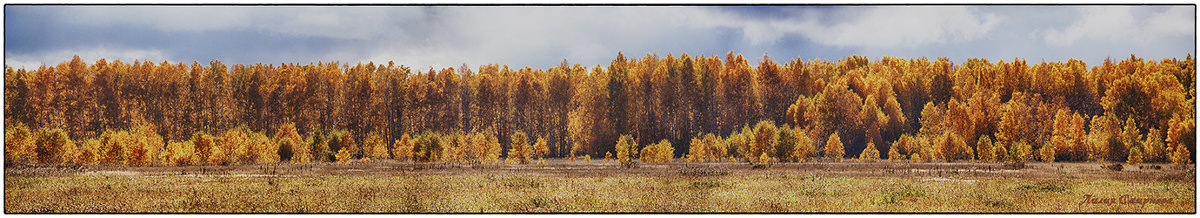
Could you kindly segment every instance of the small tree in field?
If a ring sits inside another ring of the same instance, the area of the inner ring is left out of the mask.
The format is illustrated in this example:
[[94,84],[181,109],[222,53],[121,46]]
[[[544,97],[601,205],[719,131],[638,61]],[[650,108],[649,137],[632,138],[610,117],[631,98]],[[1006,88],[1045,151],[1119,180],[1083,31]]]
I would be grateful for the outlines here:
[[783,127],[779,128],[776,145],[774,149],[774,156],[781,161],[795,162],[798,158],[794,156],[796,147],[798,142],[797,134],[794,129],[786,125]]
[[1190,151],[1186,147],[1179,144],[1173,150],[1171,156],[1171,160],[1173,164],[1178,165],[1187,165],[1190,161]]
[[528,164],[531,160],[531,147],[528,136],[522,131],[518,131],[512,135],[510,147],[507,158],[506,162],[524,164]]
[[5,164],[8,165],[29,163],[37,159],[35,150],[36,146],[33,139],[34,138],[33,134],[28,127],[21,123],[17,123],[5,131]]
[[272,141],[279,146],[277,153],[282,161],[303,162],[308,162],[311,158],[312,153],[311,148],[312,147],[300,145],[303,141],[294,124],[289,123],[287,124],[280,125]]
[[39,130],[34,142],[36,146],[35,152],[36,150],[37,161],[44,164],[57,163],[62,161],[62,157],[64,153],[64,149],[70,149],[64,147],[73,146],[74,144],[67,135],[65,131],[61,129],[56,128],[54,129],[43,129]]
[[641,151],[641,161],[649,163],[660,163],[669,162],[673,159],[673,155],[674,149],[670,142],[664,139],[658,143],[654,144],[644,147]]
[[993,148],[993,144],[989,136],[984,135],[980,136],[978,141],[976,144],[977,149],[978,159],[985,162],[996,162],[997,160],[996,149]]
[[1042,147],[1038,149],[1037,154],[1038,152],[1038,157],[1042,162],[1051,163],[1055,161],[1055,145],[1052,143],[1046,142]]
[[347,163],[353,159],[353,157],[349,151],[350,150],[346,147],[342,147],[335,156],[336,160],[337,158],[337,163]]
[[837,133],[835,132],[829,137],[824,149],[825,157],[839,162],[843,160],[845,151],[842,143]]
[[622,166],[628,167],[632,167],[634,163],[633,161],[639,150],[637,148],[638,145],[636,141],[632,136],[628,135],[621,135],[615,147],[617,152],[616,157],[619,162]]
[[888,153],[888,160],[891,161],[900,161],[906,159],[904,155],[899,153],[898,150],[897,146],[891,146]]
[[1141,164],[1143,161],[1144,156],[1142,147],[1140,146],[1135,146],[1130,148],[1129,155],[1126,162],[1129,164]]
[[399,139],[394,142],[393,147],[392,154],[394,158],[403,161],[412,160],[414,145],[411,136],[405,132]]
[[1010,156],[1010,160],[1019,162],[1023,162],[1028,161],[1032,159],[1031,154],[1031,146],[1027,143],[1023,141],[1018,141],[1012,144],[1012,149],[1009,150]]
[[388,159],[390,155],[388,154],[386,142],[382,135],[376,132],[370,132],[364,142],[364,145],[369,149],[367,154],[369,158],[376,159]]
[[801,131],[795,131],[796,135],[796,145],[793,152],[792,157],[797,161],[806,161],[816,157],[817,152],[816,147],[816,141],[811,138],[806,131],[799,130]]
[[880,158],[879,152],[874,143],[869,141],[867,145],[864,149],[860,154],[858,158],[863,161],[873,162],[879,160]]
[[540,161],[548,152],[549,154],[549,149],[547,141],[542,137],[538,137],[538,138],[532,147],[533,151],[533,157],[535,157]]

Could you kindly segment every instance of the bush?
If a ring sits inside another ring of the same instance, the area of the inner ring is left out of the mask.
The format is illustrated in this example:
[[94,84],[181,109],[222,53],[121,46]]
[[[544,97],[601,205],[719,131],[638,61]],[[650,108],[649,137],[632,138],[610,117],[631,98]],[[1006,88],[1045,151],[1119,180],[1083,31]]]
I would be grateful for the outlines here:
[[208,164],[210,155],[215,144],[213,138],[207,134],[202,132],[197,132],[193,134],[190,140],[195,148],[195,152],[193,154],[193,158],[197,164]]
[[440,161],[444,151],[444,143],[442,137],[436,133],[427,132],[419,135],[414,145],[414,160],[421,162],[436,162]]
[[586,154],[582,157],[583,161],[591,161],[591,157],[590,154]]
[[888,156],[888,160],[891,161],[898,161],[906,159],[906,157],[898,152],[897,146],[893,146],[889,148]]
[[691,139],[688,149],[688,153],[686,159],[689,162],[703,162],[707,155],[706,152],[708,150],[707,146],[703,143],[703,138],[699,137]]
[[616,157],[619,163],[623,166],[628,167],[632,167],[634,163],[633,160],[638,154],[638,144],[632,136],[628,135],[621,135],[615,147],[617,152]]
[[[85,165],[94,165],[99,163],[99,157],[101,154],[99,153],[100,147],[100,143],[98,139],[89,139],[79,144],[79,154],[73,162],[76,164]],[[153,159],[158,160],[158,157]]]
[[1126,162],[1128,164],[1141,164],[1143,161],[1143,149],[1139,146],[1134,146],[1128,151],[1129,155]]
[[40,129],[34,141],[37,160],[41,164],[59,163],[70,159],[64,159],[64,153],[71,154],[68,152],[64,152],[64,150],[69,151],[74,149],[69,147],[74,146],[74,142],[69,138],[64,130],[57,128],[53,129]]
[[662,163],[669,162],[673,159],[673,155],[674,149],[670,142],[664,139],[658,143],[647,146],[641,149],[641,155],[640,159],[644,162],[651,163]]
[[752,141],[749,153],[750,157],[755,157],[752,160],[760,161],[763,154],[770,156],[775,154],[774,150],[779,140],[779,128],[777,128],[771,120],[765,120],[757,123],[754,128]]
[[276,153],[280,156],[280,161],[305,162],[311,160],[312,151],[310,146],[301,145],[302,139],[297,130],[294,124],[289,123],[280,125],[272,141],[279,146]]
[[993,148],[993,144],[991,138],[988,136],[984,135],[979,137],[976,145],[978,152],[978,159],[985,162],[996,162],[998,158],[997,159],[996,149]]
[[36,146],[33,139],[34,138],[33,134],[28,127],[21,123],[17,123],[5,130],[5,165],[22,164],[26,164],[36,160]]
[[1038,152],[1038,157],[1042,162],[1051,163],[1055,161],[1055,157],[1056,147],[1053,143],[1046,142],[1042,147],[1038,149],[1037,154]]
[[1171,162],[1176,165],[1187,165],[1190,161],[1190,152],[1187,147],[1182,144],[1178,144],[1174,150],[1171,155]]
[[1152,128],[1146,136],[1142,143],[1144,150],[1144,160],[1147,162],[1160,162],[1164,160],[1167,156],[1165,147],[1165,143],[1162,139],[1162,133],[1157,129]]
[[113,165],[124,164],[126,160],[125,156],[126,152],[124,151],[129,137],[127,131],[104,131],[99,138],[98,159],[100,163]]
[[876,146],[873,142],[868,142],[868,143],[864,149],[860,154],[858,158],[859,159],[863,161],[867,161],[872,162],[879,160],[880,158],[879,152]]
[[280,159],[277,150],[278,146],[274,145],[266,135],[256,132],[250,132],[248,139],[248,146],[251,147],[249,155],[249,159],[258,164],[278,163]]
[[1032,159],[1031,154],[1031,146],[1023,141],[1019,141],[1012,144],[1012,149],[1009,149],[1010,156],[1009,159],[1010,160],[1018,162],[1023,162],[1028,161]]
[[839,162],[843,160],[845,152],[843,145],[837,133],[835,132],[829,137],[824,149],[825,157]]
[[612,160],[612,153],[610,152],[606,152],[605,157],[603,160],[606,161]]
[[388,159],[390,155],[388,153],[387,149],[387,145],[382,135],[375,132],[373,132],[368,134],[367,138],[364,140],[364,144],[368,149],[368,156],[373,159]]
[[481,160],[482,162],[491,163],[496,163],[500,161],[499,157],[500,157],[503,150],[498,140],[499,140],[494,131],[488,130],[483,133],[483,138],[485,142],[484,147],[485,145],[486,152]]
[[513,163],[526,164],[530,162],[531,158],[531,152],[532,148],[528,141],[529,141],[528,135],[527,135],[522,131],[518,131],[512,135],[511,138],[510,148],[508,152],[506,162]]
[[816,149],[816,141],[811,138],[805,131],[795,131],[796,135],[796,145],[793,152],[792,157],[797,161],[806,161],[816,157],[817,152]]
[[402,160],[412,160],[414,147],[414,143],[409,134],[405,133],[399,139],[394,142],[393,147],[392,154],[395,159]]
[[957,160],[970,160],[974,157],[974,153],[971,148],[966,145],[964,140],[958,135],[948,131],[943,136],[943,138],[937,140],[939,144],[940,142],[941,154],[946,161],[949,162]]
[[773,150],[775,151],[774,156],[781,161],[793,162],[797,161],[797,157],[794,156],[797,142],[798,142],[796,131],[792,128],[785,126],[781,128],[780,127],[778,132],[777,141]]
[[337,163],[346,163],[350,162],[353,158],[353,157],[350,152],[348,147],[343,147],[336,153],[335,158]]
[[194,147],[191,141],[184,141],[180,142],[172,142],[168,143],[164,151],[159,155],[163,165],[170,166],[184,166],[191,165],[194,163],[193,159]]
[[226,131],[220,140],[223,147],[229,148],[228,160],[234,163],[247,163],[254,162],[254,160],[248,157],[251,156],[253,148],[249,141],[250,130],[245,125]]
[[541,159],[549,152],[548,144],[546,140],[542,137],[538,137],[537,141],[531,146],[533,153],[532,157],[535,157],[540,160]]
[[[298,141],[290,138],[282,138],[274,142],[278,145],[276,154],[278,155],[281,161],[288,162],[286,161],[302,162],[303,158],[296,155],[296,150],[304,146],[299,146]],[[293,160],[293,156],[296,156],[295,160]]]

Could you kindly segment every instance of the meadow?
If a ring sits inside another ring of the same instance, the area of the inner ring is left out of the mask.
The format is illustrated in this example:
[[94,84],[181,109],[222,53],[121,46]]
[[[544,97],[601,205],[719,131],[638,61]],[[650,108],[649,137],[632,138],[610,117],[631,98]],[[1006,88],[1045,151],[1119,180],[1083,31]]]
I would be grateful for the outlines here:
[[646,165],[632,169],[618,168],[614,161],[562,162],[555,160],[552,164],[524,166],[489,166],[415,165],[411,163],[373,163],[342,165],[283,165],[222,168],[167,168],[163,167],[95,169],[7,169],[5,180],[5,213],[514,213],[628,213],[844,213],[871,212],[1036,213],[1097,213],[1120,212],[1147,213],[1195,213],[1195,191],[1194,167],[1127,167],[1122,171],[1105,170],[1098,163],[1049,164],[1036,163],[1016,169],[980,163],[940,164],[876,163],[816,163],[804,165],[781,164],[760,170],[744,164],[680,164]]

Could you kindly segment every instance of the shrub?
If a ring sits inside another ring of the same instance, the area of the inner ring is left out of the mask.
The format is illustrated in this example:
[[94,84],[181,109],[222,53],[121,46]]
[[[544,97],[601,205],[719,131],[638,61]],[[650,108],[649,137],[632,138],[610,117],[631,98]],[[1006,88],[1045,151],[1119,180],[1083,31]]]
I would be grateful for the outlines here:
[[673,159],[673,155],[674,149],[670,142],[664,139],[658,143],[646,146],[641,151],[641,155],[640,159],[644,162],[651,163],[660,163],[669,162]]
[[100,163],[114,165],[120,164],[124,165],[126,160],[125,156],[126,152],[124,151],[129,137],[127,131],[104,131],[99,138],[100,145],[98,151],[98,159]]
[[695,137],[697,138],[692,138],[689,144],[687,158],[685,159],[689,162],[703,162],[706,157],[706,151],[708,150],[707,146],[703,143],[703,138],[699,137]]
[[350,152],[348,147],[343,147],[336,153],[335,158],[337,163],[347,163],[353,159],[353,157]]
[[274,145],[266,135],[256,132],[250,132],[248,135],[248,146],[251,147],[249,157],[254,163],[261,164],[275,163],[279,162],[279,156],[277,150],[278,146]]
[[858,158],[859,159],[863,161],[867,161],[871,162],[879,160],[880,158],[879,152],[876,146],[873,142],[868,142],[868,143],[864,149],[860,154]]
[[[297,142],[292,139],[288,138],[284,138],[274,142],[278,145],[276,154],[280,157],[280,160],[285,162],[288,161],[293,161],[292,159],[296,149],[299,147]],[[296,162],[301,162],[297,159],[301,158],[297,158]]]
[[604,160],[607,161],[612,160],[612,153],[610,152],[606,152]]
[[1009,149],[1010,155],[1009,160],[1020,162],[1024,162],[1032,159],[1031,154],[1031,146],[1023,141],[1018,141],[1012,144],[1012,149]]
[[1147,162],[1160,162],[1164,160],[1167,155],[1165,147],[1165,143],[1162,139],[1162,133],[1157,129],[1152,128],[1146,136],[1142,143],[1144,150],[1144,160]]
[[5,165],[22,164],[29,163],[36,160],[36,145],[34,144],[33,135],[29,128],[22,123],[17,123],[5,130]]
[[1040,148],[1039,148],[1037,152],[1039,154],[1037,155],[1040,160],[1047,163],[1051,163],[1055,161],[1055,155],[1056,149],[1054,144],[1052,143],[1047,142]]
[[974,157],[974,153],[971,148],[967,146],[962,138],[958,135],[951,132],[947,131],[941,139],[937,139],[940,144],[941,152],[941,156],[948,162],[956,160],[969,160]]
[[253,146],[249,142],[249,128],[243,125],[226,131],[220,140],[220,144],[224,147],[229,148],[228,159],[234,163],[247,163],[255,161],[249,157],[252,155]]
[[628,135],[621,135],[615,147],[616,149],[616,157],[619,163],[623,166],[628,167],[632,167],[634,163],[633,160],[638,154],[638,144],[632,136]]
[[781,161],[795,162],[798,159],[792,154],[795,154],[796,145],[798,141],[796,131],[792,128],[785,126],[781,128],[780,127],[778,132],[777,141],[774,148],[775,154],[773,155]]
[[582,157],[583,159],[583,161],[591,161],[591,157],[590,154],[586,154]]
[[1129,155],[1126,162],[1128,164],[1139,164],[1143,162],[1143,149],[1139,146],[1134,146],[1128,151]]
[[[79,144],[79,154],[74,161],[74,163],[84,165],[94,165],[99,163],[99,157],[101,154],[99,153],[100,147],[100,143],[98,139],[89,139]],[[155,160],[159,160],[156,157]]]
[[302,139],[297,130],[294,124],[290,123],[280,125],[272,141],[279,146],[277,153],[280,157],[280,161],[305,162],[311,160],[312,151],[310,146],[301,145]]
[[815,157],[817,153],[815,146],[816,141],[811,138],[805,131],[795,131],[796,135],[796,145],[793,152],[792,157],[797,161],[806,161]]
[[486,151],[483,157],[482,161],[489,163],[496,163],[500,161],[499,157],[500,157],[503,150],[495,133],[491,130],[484,131],[484,135]]
[[[330,133],[327,142],[327,149],[324,153],[329,161],[335,161],[335,162],[339,160],[336,155],[345,147],[353,147],[352,139],[347,131],[341,130],[335,130]],[[347,152],[350,153],[349,149]]]
[[440,135],[428,132],[419,135],[414,145],[414,160],[421,162],[434,162],[441,161],[440,157],[443,155],[444,143]]
[[412,160],[414,147],[414,143],[409,134],[405,133],[399,139],[394,142],[393,147],[392,154],[395,159],[402,160]]
[[321,131],[313,129],[310,133],[309,137],[305,141],[305,145],[310,153],[310,161],[320,161],[329,162],[330,160],[325,154],[328,149],[327,142],[324,135]]
[[1178,144],[1172,153],[1171,158],[1171,162],[1176,165],[1184,165],[1190,163],[1190,152],[1187,147],[1182,144]]
[[390,155],[388,153],[387,149],[387,145],[382,135],[375,132],[371,132],[364,141],[364,145],[368,148],[368,156],[373,159],[388,159]]
[[159,155],[163,165],[170,166],[184,166],[191,165],[194,163],[193,159],[194,147],[191,141],[184,141],[180,142],[172,142],[168,143],[164,151]]
[[772,155],[776,152],[773,151],[778,143],[779,135],[779,130],[771,120],[765,120],[757,123],[754,128],[752,142],[749,153],[750,157],[755,157],[754,160],[760,160],[762,155],[763,154]]
[[73,149],[65,147],[74,146],[74,141],[73,143],[64,130],[57,128],[53,129],[40,129],[34,141],[36,147],[35,151],[38,162],[43,164],[58,163],[63,161],[64,149]]
[[528,141],[528,136],[522,131],[518,131],[512,135],[511,138],[510,148],[508,152],[506,162],[513,163],[525,164],[529,163],[531,159],[530,155],[532,148]]
[[993,148],[993,144],[991,139],[988,135],[984,135],[979,137],[976,145],[978,152],[977,152],[979,160],[987,162],[996,162],[997,160],[996,149]]
[[752,137],[750,136],[751,130],[747,128],[742,129],[745,132],[740,132],[731,134],[726,140],[727,146],[732,149],[729,151],[729,155],[740,159],[746,161],[751,161],[756,157],[751,150],[752,144]]
[[207,134],[202,132],[197,132],[193,134],[190,140],[195,148],[195,152],[193,152],[193,158],[197,164],[208,164],[210,155],[212,152],[212,148],[215,144],[213,138]]
[[825,157],[839,162],[843,160],[844,156],[844,148],[839,136],[836,132],[829,137],[824,149]]
[[538,137],[537,141],[531,146],[533,155],[532,156],[537,158],[538,159],[542,159],[549,151],[548,144],[546,140],[542,137]]
[[898,151],[897,146],[893,146],[889,148],[888,156],[888,160],[891,161],[898,161],[906,159],[902,153],[901,155]]
[[910,161],[913,162],[922,162],[924,161],[921,156],[918,152],[914,152],[911,156]]

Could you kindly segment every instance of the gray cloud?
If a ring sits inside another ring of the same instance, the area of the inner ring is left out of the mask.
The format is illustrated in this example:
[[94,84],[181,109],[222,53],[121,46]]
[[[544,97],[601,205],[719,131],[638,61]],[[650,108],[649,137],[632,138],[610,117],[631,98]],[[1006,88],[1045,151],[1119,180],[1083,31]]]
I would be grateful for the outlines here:
[[586,65],[605,64],[619,51],[637,57],[650,53],[723,55],[727,50],[741,53],[756,62],[762,53],[769,53],[778,61],[794,58],[835,60],[848,55],[922,57],[946,56],[959,61],[972,57],[1007,60],[1016,57],[1051,61],[1077,58],[1095,64],[1107,57],[1125,57],[1131,53],[1150,58],[1181,57],[1195,51],[1195,8],[1191,6],[1087,6],[988,6],[690,7],[544,7],[298,6],[149,6],[6,6],[5,62],[8,66],[35,68],[43,63],[55,64],[78,54],[87,61],[102,58],[127,60],[184,61],[219,59],[227,63],[258,63],[337,61],[346,63],[394,61],[420,69],[496,63],[543,68],[557,65],[563,58]]

